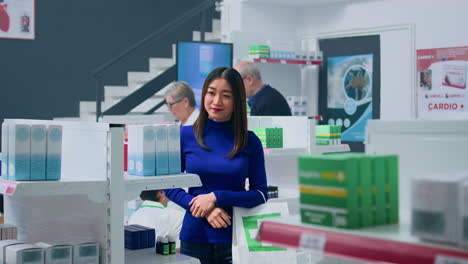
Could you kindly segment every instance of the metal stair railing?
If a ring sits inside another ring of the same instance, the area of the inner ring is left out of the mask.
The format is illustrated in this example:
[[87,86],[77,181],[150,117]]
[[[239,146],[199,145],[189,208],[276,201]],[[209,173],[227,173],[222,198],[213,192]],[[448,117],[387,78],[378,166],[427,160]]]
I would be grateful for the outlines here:
[[[187,21],[198,15],[201,15],[201,22],[200,35],[201,41],[205,41],[204,40],[206,13],[209,8],[213,7],[219,0],[204,0],[198,5],[182,14],[158,29],[154,31],[144,38],[132,45],[121,53],[117,55],[95,69],[92,73],[93,76],[96,81],[96,122],[102,114],[103,89],[102,82],[102,74],[113,65],[149,41],[159,39],[170,33]],[[165,85],[155,88],[148,84],[143,86],[138,90],[145,90],[154,91],[150,96],[148,91],[143,91],[138,93],[134,92],[128,97],[134,97],[129,99],[125,98],[120,102],[109,109],[104,113],[109,114],[125,114],[145,100],[153,95],[164,87]],[[173,75],[176,70],[174,65],[167,72],[172,72]],[[132,105],[125,106],[124,101]],[[136,104],[136,99],[143,100]],[[124,110],[118,110],[121,106]],[[161,80],[168,77],[161,77]],[[159,79],[159,75],[158,77],[154,79]],[[145,98],[148,94],[149,96]]]
[[[141,88],[133,92],[118,103],[114,105],[103,113],[105,115],[125,115],[137,106],[160,90],[169,83],[174,80],[174,76],[176,76],[176,66],[174,65],[167,70],[162,73],[156,78],[150,81]],[[165,101],[163,99],[163,104]]]

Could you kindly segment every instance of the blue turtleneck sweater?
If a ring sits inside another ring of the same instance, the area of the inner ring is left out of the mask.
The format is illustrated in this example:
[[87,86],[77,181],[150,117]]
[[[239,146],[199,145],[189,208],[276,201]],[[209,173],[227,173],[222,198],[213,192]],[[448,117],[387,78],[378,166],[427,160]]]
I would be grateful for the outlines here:
[[[253,132],[248,131],[248,142],[245,148],[230,159],[225,157],[232,151],[234,139],[231,122],[218,122],[208,119],[204,132],[204,143],[210,150],[203,149],[196,140],[192,126],[181,127],[181,149],[182,171],[199,175],[202,183],[202,187],[192,187],[188,189],[188,193],[182,189],[171,189],[165,191],[168,198],[187,210],[184,219],[180,236],[181,240],[192,242],[232,243],[232,225],[226,228],[216,229],[212,227],[205,218],[196,218],[191,215],[189,202],[198,195],[213,192],[217,199],[216,206],[221,207],[232,217],[232,206],[251,208],[266,202],[267,198],[267,187],[264,158],[261,142]],[[248,177],[249,181],[249,190],[245,191],[245,181]]]

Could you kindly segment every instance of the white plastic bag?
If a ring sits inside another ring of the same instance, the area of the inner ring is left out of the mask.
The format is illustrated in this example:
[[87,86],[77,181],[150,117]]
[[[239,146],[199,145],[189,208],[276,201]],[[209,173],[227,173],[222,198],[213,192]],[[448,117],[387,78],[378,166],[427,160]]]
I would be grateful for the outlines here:
[[278,203],[266,203],[250,209],[235,207],[234,208],[232,255],[233,264],[254,264],[289,263],[296,263],[296,251],[291,249],[287,249],[261,243],[255,240],[260,224],[261,220],[277,217],[284,217],[289,215],[287,203]]

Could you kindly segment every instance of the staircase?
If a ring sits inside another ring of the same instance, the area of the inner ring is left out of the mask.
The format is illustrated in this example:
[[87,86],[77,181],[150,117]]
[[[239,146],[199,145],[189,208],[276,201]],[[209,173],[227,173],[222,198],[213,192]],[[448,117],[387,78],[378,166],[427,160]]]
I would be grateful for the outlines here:
[[[150,81],[155,78],[175,64],[176,58],[175,49],[175,45],[174,43],[172,58],[149,58],[149,72],[127,72],[127,86],[104,86],[104,100],[101,107],[103,112],[119,102],[124,98]],[[164,94],[167,91],[168,85],[148,99],[133,109],[129,114],[136,115],[142,115],[160,102],[165,99]],[[80,101],[80,114],[79,118],[72,118],[75,119],[93,121],[96,119],[96,101]],[[212,32],[205,32],[205,41],[214,42],[220,42],[221,38],[221,24],[219,19],[212,19]],[[192,38],[193,41],[200,41],[200,31],[193,31]],[[169,111],[165,105],[158,109],[155,113],[166,113]]]

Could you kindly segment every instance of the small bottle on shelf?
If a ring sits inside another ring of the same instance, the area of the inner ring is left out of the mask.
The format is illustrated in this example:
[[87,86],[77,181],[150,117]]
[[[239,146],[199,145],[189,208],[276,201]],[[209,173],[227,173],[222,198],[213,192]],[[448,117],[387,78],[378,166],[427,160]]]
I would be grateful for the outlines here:
[[155,248],[157,254],[163,254],[163,247],[162,238],[161,236],[157,236],[157,240]]
[[173,236],[168,236],[169,248],[169,253],[172,254],[176,254],[176,246],[175,237]]
[[165,237],[162,237],[162,254],[165,255],[169,255],[170,253],[170,245],[168,241],[168,237],[167,236],[163,236]]

